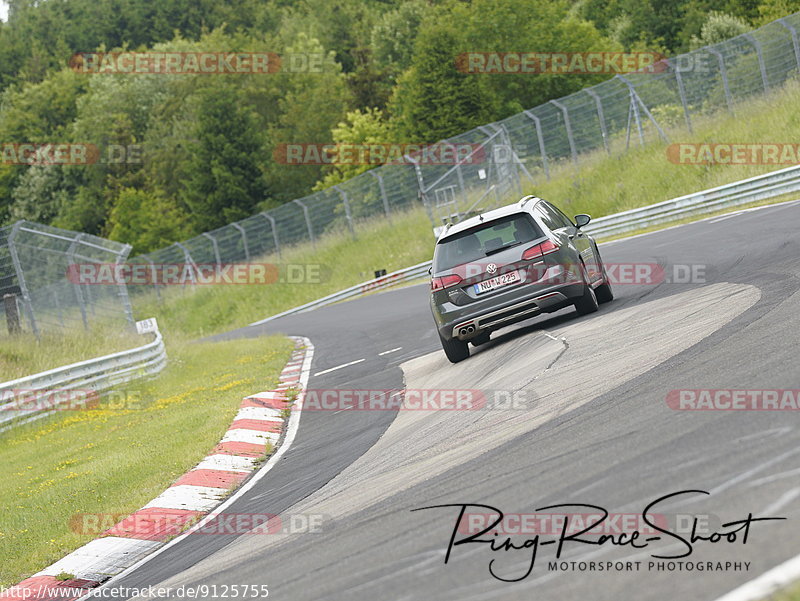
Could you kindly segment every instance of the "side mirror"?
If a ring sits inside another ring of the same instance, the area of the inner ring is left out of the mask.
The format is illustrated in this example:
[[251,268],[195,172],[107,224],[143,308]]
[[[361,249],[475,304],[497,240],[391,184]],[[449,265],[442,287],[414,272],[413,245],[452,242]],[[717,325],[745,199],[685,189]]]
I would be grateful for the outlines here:
[[586,214],[579,214],[575,216],[575,223],[577,228],[579,229],[589,224],[591,220],[590,216]]

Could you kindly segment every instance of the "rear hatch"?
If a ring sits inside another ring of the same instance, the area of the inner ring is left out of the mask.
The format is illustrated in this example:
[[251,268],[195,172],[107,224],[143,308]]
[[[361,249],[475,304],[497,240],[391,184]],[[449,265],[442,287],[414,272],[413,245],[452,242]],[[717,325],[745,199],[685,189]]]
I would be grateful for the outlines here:
[[432,289],[437,301],[449,301],[459,305],[500,295],[519,285],[534,283],[545,277],[551,261],[548,254],[559,249],[545,234],[527,213],[518,213],[481,224],[459,233],[440,239],[434,252]]

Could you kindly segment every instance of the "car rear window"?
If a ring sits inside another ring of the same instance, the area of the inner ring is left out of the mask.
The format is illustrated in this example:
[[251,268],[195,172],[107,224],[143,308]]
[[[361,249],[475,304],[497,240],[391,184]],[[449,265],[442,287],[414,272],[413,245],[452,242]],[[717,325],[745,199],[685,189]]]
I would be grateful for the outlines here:
[[505,248],[533,241],[543,236],[541,230],[527,214],[516,214],[494,220],[441,240],[436,246],[434,257],[434,271],[438,272],[450,269],[459,265],[479,260]]

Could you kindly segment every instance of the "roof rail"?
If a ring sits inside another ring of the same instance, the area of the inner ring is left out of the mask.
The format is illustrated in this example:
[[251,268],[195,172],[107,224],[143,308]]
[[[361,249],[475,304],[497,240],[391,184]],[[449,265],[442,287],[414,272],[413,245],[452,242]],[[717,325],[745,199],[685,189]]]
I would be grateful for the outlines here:
[[541,199],[533,195],[528,195],[530,196],[526,196],[519,201],[519,205],[520,207],[524,207],[527,202],[531,200],[535,200],[537,201]]

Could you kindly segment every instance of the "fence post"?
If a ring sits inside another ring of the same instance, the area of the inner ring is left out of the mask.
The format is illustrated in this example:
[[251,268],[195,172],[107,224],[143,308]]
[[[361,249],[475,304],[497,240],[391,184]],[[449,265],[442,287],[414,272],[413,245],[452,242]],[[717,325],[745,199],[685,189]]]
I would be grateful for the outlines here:
[[248,246],[246,233],[243,227],[238,223],[235,222],[230,224],[231,225],[240,232],[242,239],[243,244],[243,248],[245,255],[245,260],[248,261],[250,260],[250,256]]
[[272,231],[275,248],[279,258],[281,257],[281,253],[279,241],[277,232],[276,227],[276,223],[274,218],[266,212],[261,212],[260,214],[267,219],[270,223]]
[[333,187],[339,194],[345,209],[345,214],[349,229],[352,237],[355,239],[357,238],[354,230],[351,211],[349,201],[347,195],[337,184],[331,187]]
[[534,121],[542,163],[545,174],[548,181],[550,180],[549,167],[542,131],[540,119],[530,110],[524,110],[524,114]]
[[733,115],[733,103],[728,81],[727,70],[722,53],[713,48],[709,47],[708,51],[717,57],[719,67],[728,110]]
[[17,251],[15,239],[23,221],[18,221],[12,226],[12,230],[7,239],[7,243],[23,299],[23,303],[27,312],[33,333],[38,341],[40,338],[40,333],[34,312],[30,295]]
[[15,335],[21,333],[21,328],[17,300],[16,294],[4,294],[3,299],[8,331],[10,335]]
[[294,199],[293,202],[302,208],[304,215],[307,227],[308,234],[314,248],[316,247],[316,243],[314,235],[312,226],[309,215],[308,208],[305,204],[298,199]]
[[412,163],[417,181],[419,193],[419,199],[425,208],[431,222],[434,227],[437,226],[430,203],[428,202],[427,195],[424,185],[424,180],[422,172],[417,160],[416,160],[408,154],[404,155],[404,159]]
[[672,68],[675,75],[680,98],[687,126],[690,133],[693,133],[693,129],[683,81],[681,74],[680,65],[676,68],[669,59],[665,59],[668,66]]
[[[82,320],[85,330],[89,331],[89,326],[86,311],[85,300],[79,285],[72,281],[72,287],[78,303]],[[74,264],[74,251],[75,247],[80,241],[84,234],[80,233],[73,240],[67,250],[67,259],[70,264]]]
[[221,260],[217,240],[209,233],[206,232],[201,234],[204,238],[205,237],[211,241],[213,249],[216,262],[219,266],[221,264]]
[[192,285],[196,285],[197,281],[195,275],[196,265],[187,248],[183,244],[176,242],[173,244],[183,251],[185,263],[189,266],[189,271],[192,283]]
[[796,29],[791,25],[785,21],[785,18],[781,18],[777,19],[778,24],[779,23],[787,29],[788,29],[791,34],[796,61],[798,66],[798,70],[800,70],[800,44],[798,40],[798,35]]
[[[135,322],[128,292],[127,286],[124,281],[117,284],[118,287],[119,295],[129,324],[133,327],[135,326]],[[131,245],[125,244],[122,250],[118,254],[117,252],[115,263],[118,265],[125,261],[132,249]]]
[[141,258],[145,259],[150,264],[151,268],[151,272],[152,280],[156,295],[159,301],[161,301],[161,297],[158,285],[158,275],[156,270],[154,261],[146,255],[142,255]]
[[610,156],[611,152],[610,149],[602,104],[600,96],[590,88],[587,88],[583,90],[594,99],[598,116],[603,142],[606,151]]
[[551,100],[550,103],[551,103],[562,111],[569,143],[571,155],[573,163],[577,164],[577,153],[567,107],[556,100]]
[[391,218],[390,209],[384,183],[383,177],[378,173],[377,174],[377,169],[371,169],[367,172],[378,181],[379,188],[385,212],[386,216],[391,224]]
[[769,87],[763,55],[762,48],[760,43],[751,33],[746,33],[742,35],[749,40],[756,50],[764,91],[767,92]]

